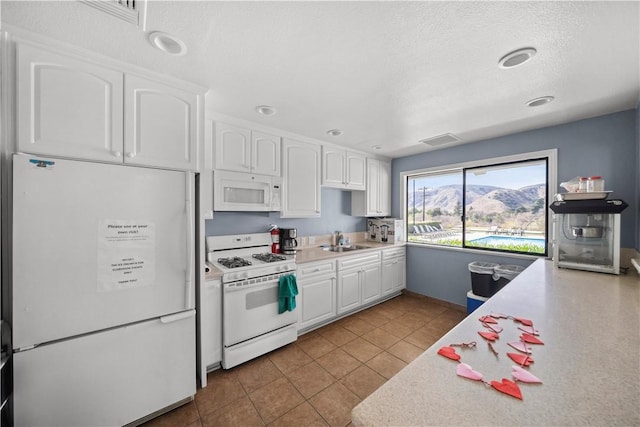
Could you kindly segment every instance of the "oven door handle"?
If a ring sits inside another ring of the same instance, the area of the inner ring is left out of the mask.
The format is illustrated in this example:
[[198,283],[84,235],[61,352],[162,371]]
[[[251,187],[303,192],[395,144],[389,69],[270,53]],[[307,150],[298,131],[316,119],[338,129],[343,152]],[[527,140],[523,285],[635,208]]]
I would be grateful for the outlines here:
[[246,285],[240,286],[229,286],[229,284],[223,284],[223,292],[226,293],[251,290],[251,291],[262,288],[266,288],[279,285],[279,277],[278,279],[274,279],[263,282],[258,282]]

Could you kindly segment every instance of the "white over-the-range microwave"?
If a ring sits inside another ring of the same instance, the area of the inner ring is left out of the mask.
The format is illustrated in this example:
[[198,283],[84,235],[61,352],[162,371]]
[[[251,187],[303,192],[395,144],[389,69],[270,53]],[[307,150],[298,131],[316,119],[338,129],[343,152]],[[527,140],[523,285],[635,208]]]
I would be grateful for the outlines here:
[[238,172],[222,171],[214,171],[213,175],[214,185],[214,211],[281,211],[281,200],[282,178],[275,176],[271,176]]

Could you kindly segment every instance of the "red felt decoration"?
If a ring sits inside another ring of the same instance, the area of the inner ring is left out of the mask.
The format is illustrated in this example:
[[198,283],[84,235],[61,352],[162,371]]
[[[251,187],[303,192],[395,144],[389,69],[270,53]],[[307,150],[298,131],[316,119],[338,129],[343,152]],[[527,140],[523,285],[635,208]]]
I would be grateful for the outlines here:
[[514,382],[508,379],[503,378],[501,382],[495,381],[491,381],[491,386],[497,390],[501,392],[522,400],[522,394],[520,389],[518,385]]
[[523,353],[531,354],[531,349],[527,346],[525,342],[521,341],[518,341],[514,342],[508,342],[508,345],[517,350]]
[[438,354],[453,360],[458,361],[460,360],[460,355],[456,353],[455,349],[452,347],[446,346],[444,347],[443,347],[438,350]]
[[533,326],[533,322],[531,320],[522,318],[514,318],[514,320],[521,323],[526,326]]
[[493,317],[489,316],[484,316],[479,319],[480,322],[487,323],[497,324],[498,323]]
[[492,342],[499,338],[499,334],[495,332],[489,331],[479,331],[478,334],[487,340]]
[[507,353],[508,356],[515,362],[521,366],[528,366],[535,361],[529,356],[523,354],[513,353]]
[[503,328],[500,326],[496,324],[494,324],[482,323],[483,326],[487,328],[496,333],[499,333],[503,331]]
[[526,333],[522,333],[520,337],[521,340],[531,344],[545,344],[541,340],[534,336]]
[[525,326],[519,326],[518,329],[528,334],[533,335],[539,335],[539,332],[532,327],[534,326],[523,325]]

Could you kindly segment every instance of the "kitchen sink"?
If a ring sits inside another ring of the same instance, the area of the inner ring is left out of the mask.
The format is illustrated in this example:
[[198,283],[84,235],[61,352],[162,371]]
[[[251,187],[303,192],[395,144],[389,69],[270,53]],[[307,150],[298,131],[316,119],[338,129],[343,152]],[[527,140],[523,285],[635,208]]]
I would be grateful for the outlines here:
[[349,245],[351,246],[333,246],[325,247],[324,249],[329,251],[336,252],[347,252],[359,250],[364,249],[369,249],[369,247],[365,246],[353,245]]

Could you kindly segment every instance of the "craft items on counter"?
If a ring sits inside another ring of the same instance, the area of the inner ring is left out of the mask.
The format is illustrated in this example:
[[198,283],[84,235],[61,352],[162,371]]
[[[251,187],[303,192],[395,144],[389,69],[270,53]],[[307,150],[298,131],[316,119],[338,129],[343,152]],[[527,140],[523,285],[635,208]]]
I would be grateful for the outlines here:
[[478,334],[487,340],[492,342],[499,338],[499,334],[495,332],[491,331],[490,332],[486,331],[479,331]]
[[508,356],[515,362],[522,366],[528,366],[535,361],[531,358],[531,357],[517,353],[507,353]]
[[531,353],[531,349],[527,347],[525,342],[521,341],[516,341],[518,342],[509,342],[508,345],[517,350],[521,352],[529,354]]
[[483,327],[490,331],[478,331],[479,335],[485,339],[491,352],[498,358],[499,353],[494,347],[494,342],[500,338],[500,334],[503,330],[496,319],[510,319],[519,324],[518,329],[525,333],[520,335],[520,341],[510,341],[506,344],[521,353],[506,352],[509,358],[519,365],[511,365],[512,370],[511,375],[514,380],[503,378],[499,381],[485,381],[482,373],[475,370],[469,365],[461,361],[461,355],[457,353],[455,347],[459,347],[463,349],[476,349],[477,343],[473,341],[467,343],[453,344],[440,348],[437,353],[442,356],[457,362],[456,375],[476,381],[482,382],[500,392],[522,400],[523,396],[517,382],[536,384],[543,383],[540,379],[524,368],[535,362],[531,356],[532,350],[527,344],[538,345],[544,345],[543,341],[538,338],[539,333],[533,326],[533,320],[501,314],[492,313],[479,319]]
[[542,383],[542,381],[528,371],[517,365],[512,365],[513,370],[512,375],[515,379],[522,382],[531,383]]

